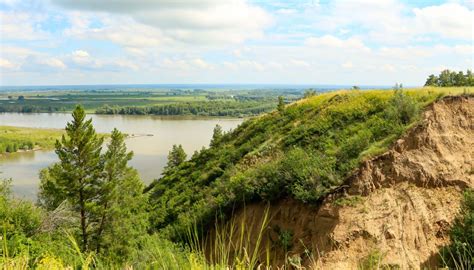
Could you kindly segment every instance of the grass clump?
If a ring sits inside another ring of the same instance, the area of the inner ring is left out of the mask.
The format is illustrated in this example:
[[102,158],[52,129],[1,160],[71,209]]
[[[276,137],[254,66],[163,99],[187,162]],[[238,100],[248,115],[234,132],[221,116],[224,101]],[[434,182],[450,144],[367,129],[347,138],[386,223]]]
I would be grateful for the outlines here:
[[390,269],[389,267],[385,267],[381,264],[385,254],[383,253],[379,250],[375,249],[376,250],[373,250],[365,257],[359,262],[358,269],[361,270],[369,270],[386,269]]
[[443,267],[448,267],[454,269],[473,269],[474,265],[474,189],[467,189],[464,194],[464,199],[460,216],[455,221],[450,233],[451,244],[442,248],[440,252],[441,258],[441,263]]
[[354,207],[363,202],[363,198],[359,195],[355,195],[353,196],[348,196],[339,198],[334,201],[334,204],[340,206],[347,206]]

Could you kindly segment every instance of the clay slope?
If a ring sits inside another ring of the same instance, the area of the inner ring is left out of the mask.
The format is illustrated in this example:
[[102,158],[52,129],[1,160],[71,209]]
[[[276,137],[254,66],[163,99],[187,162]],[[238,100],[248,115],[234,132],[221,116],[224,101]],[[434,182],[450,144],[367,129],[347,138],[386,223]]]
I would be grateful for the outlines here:
[[[281,250],[279,239],[283,230],[293,232],[291,249],[286,254],[295,261],[300,257],[304,265],[319,269],[357,269],[364,260],[371,254],[380,261],[380,265],[403,269],[436,268],[439,248],[449,242],[448,230],[459,210],[463,189],[474,186],[474,97],[446,97],[430,106],[424,113],[423,121],[404,136],[386,153],[364,163],[360,168],[346,183],[347,188],[327,197],[320,207],[310,207],[290,199],[283,200],[269,208],[271,218],[268,233],[263,241],[270,240],[272,253],[272,258],[279,258],[279,264],[284,262],[286,253]],[[264,204],[248,205],[245,211],[238,214],[237,218],[258,219],[263,215]],[[258,220],[251,223],[259,224]],[[309,259],[307,253],[312,254]]]

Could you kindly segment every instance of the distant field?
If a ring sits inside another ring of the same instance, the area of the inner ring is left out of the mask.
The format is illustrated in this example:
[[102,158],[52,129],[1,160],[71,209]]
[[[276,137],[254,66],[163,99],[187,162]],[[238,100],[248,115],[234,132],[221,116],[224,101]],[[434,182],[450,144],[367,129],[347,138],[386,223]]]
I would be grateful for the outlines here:
[[23,150],[31,150],[39,148],[44,149],[53,149],[56,139],[59,139],[64,132],[64,131],[56,129],[44,129],[32,128],[20,127],[0,126],[0,154],[7,152],[15,152]]
[[287,102],[294,101],[302,96],[301,90],[220,90],[197,90],[158,90],[154,91],[132,90],[105,90],[99,91],[95,90],[69,91],[22,91],[0,93],[0,112],[21,112],[25,113],[36,112],[70,112],[78,104],[82,104],[87,113],[134,114],[177,115],[229,116],[239,117],[253,115],[269,111],[275,107],[279,95],[285,96]]

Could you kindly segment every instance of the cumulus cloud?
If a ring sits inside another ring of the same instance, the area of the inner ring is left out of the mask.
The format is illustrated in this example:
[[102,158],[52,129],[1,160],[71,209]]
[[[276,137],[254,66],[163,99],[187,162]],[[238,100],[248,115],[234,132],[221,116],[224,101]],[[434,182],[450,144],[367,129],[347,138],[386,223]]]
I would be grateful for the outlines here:
[[272,20],[270,15],[261,8],[250,4],[243,0],[231,0],[227,1],[215,0],[191,1],[145,0],[115,0],[105,1],[83,0],[52,0],[58,5],[68,9],[117,14],[129,16],[139,23],[147,25],[159,30],[161,34],[182,42],[207,43],[238,43],[250,38],[260,37],[264,28],[270,24]]
[[356,38],[343,39],[330,35],[325,35],[320,37],[310,37],[305,40],[305,45],[315,47],[324,47],[344,49],[355,50],[359,50],[370,51],[370,49],[360,40]]
[[26,12],[7,11],[0,11],[0,19],[1,23],[0,32],[0,38],[7,40],[43,40],[47,38],[48,34],[39,28],[37,24],[45,19],[45,16],[43,16]]
[[413,11],[415,15],[415,21],[420,30],[421,31],[431,33],[437,33],[445,37],[462,39],[467,40],[471,40],[474,38],[472,35],[474,12],[466,7],[458,4],[450,3],[437,6],[431,6],[423,8],[415,8]]

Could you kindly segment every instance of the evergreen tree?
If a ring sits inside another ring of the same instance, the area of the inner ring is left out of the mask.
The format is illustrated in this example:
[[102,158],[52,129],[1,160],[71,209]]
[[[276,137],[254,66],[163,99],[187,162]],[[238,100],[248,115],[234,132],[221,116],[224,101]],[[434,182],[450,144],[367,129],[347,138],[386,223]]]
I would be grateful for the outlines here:
[[140,238],[146,234],[147,225],[146,202],[146,197],[143,192],[144,187],[135,169],[128,166],[128,162],[132,159],[133,153],[128,152],[124,140],[124,135],[115,128],[111,135],[111,139],[106,152],[103,156],[104,168],[104,177],[100,186],[100,191],[98,195],[97,222],[97,229],[94,235],[94,245],[97,252],[101,251],[108,253],[109,257],[115,257],[115,259],[120,261],[125,259],[137,248]]
[[215,128],[214,126],[213,135],[210,144],[211,147],[214,146],[218,145],[223,136],[223,131],[221,126],[217,124],[216,124]]
[[68,201],[80,218],[80,234],[82,245],[82,250],[87,250],[93,225],[95,218],[95,210],[97,206],[97,197],[100,187],[100,183],[103,173],[103,165],[101,154],[103,139],[98,137],[92,125],[92,119],[85,120],[85,114],[84,110],[81,106],[77,106],[72,114],[73,120],[66,125],[66,137],[64,134],[61,140],[56,140],[55,151],[59,159],[58,163],[49,168],[47,172],[43,172],[40,187],[40,200],[45,205],[52,207],[57,207],[60,202],[64,199]]
[[277,109],[281,114],[284,111],[285,105],[283,96],[279,96],[278,98],[278,102]]
[[177,167],[178,166],[183,162],[185,161],[187,156],[181,144],[179,145],[173,145],[172,149],[169,153],[168,156],[168,160],[167,164],[165,168],[165,173],[170,170]]

